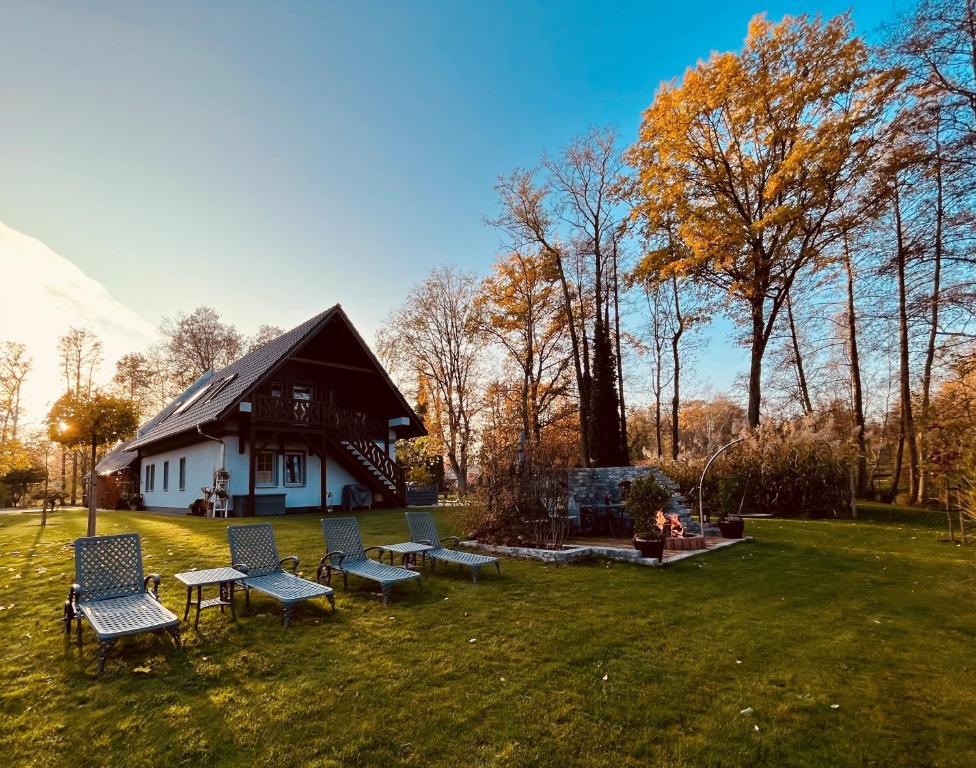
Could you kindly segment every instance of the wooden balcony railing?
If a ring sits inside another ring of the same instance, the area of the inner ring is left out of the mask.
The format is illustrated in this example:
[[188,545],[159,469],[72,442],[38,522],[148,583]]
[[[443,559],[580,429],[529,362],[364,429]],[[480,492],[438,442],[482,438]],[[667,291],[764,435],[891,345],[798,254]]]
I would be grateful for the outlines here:
[[287,426],[300,426],[324,429],[337,438],[351,441],[384,439],[387,432],[387,425],[383,421],[355,411],[338,407],[328,402],[275,397],[260,394],[254,398],[253,418],[255,422]]
[[388,427],[385,421],[322,401],[304,400],[259,395],[254,398],[252,418],[256,423],[288,427],[306,427],[324,430],[335,443],[346,444],[365,458],[396,487],[401,500],[405,498],[406,469],[400,463],[390,458],[387,454],[375,441],[386,437]]

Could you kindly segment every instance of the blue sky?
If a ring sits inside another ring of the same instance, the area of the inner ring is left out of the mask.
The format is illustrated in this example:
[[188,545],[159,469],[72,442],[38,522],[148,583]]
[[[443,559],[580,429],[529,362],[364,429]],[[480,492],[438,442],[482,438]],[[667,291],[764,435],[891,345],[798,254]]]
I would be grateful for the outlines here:
[[[752,14],[839,13],[852,6],[857,28],[869,36],[901,6],[888,0],[858,2],[696,3],[364,3],[62,3],[6,1],[0,26],[0,100],[3,116],[0,149],[0,221],[42,240],[150,322],[206,302],[248,332],[264,321],[288,327],[339,300],[369,339],[391,307],[434,265],[452,261],[483,273],[500,247],[496,233],[482,222],[496,211],[493,187],[497,175],[530,164],[591,126],[614,124],[628,143],[660,81],[673,78],[711,51],[738,48]],[[720,326],[702,379],[727,387],[742,354],[726,342],[727,329]]]

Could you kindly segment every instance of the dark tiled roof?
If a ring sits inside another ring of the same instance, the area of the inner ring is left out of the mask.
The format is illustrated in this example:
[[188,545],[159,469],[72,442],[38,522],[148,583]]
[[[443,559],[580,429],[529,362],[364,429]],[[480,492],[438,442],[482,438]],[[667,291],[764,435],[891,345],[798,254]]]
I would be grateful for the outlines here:
[[95,471],[97,475],[104,476],[109,475],[128,466],[138,458],[138,454],[135,450],[127,450],[133,441],[126,441],[121,443],[108,453],[103,458],[95,467]]
[[[133,449],[142,447],[166,437],[196,429],[197,425],[201,425],[218,420],[258,383],[264,375],[286,357],[299,345],[319,329],[341,309],[338,304],[245,355],[227,367],[209,376],[205,374],[156,417],[145,425],[127,448]],[[203,386],[211,382],[213,386],[182,412],[176,413],[180,406]],[[222,388],[220,383],[233,376]]]

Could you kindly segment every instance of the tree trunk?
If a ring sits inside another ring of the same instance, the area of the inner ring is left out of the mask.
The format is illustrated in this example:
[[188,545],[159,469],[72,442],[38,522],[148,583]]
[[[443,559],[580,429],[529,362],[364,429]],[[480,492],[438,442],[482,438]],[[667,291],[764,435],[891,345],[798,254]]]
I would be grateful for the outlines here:
[[72,452],[72,458],[71,463],[72,467],[71,488],[71,505],[74,506],[77,504],[77,493],[78,471],[78,452],[75,448]]
[[787,314],[793,350],[793,358],[797,375],[801,406],[805,415],[813,414],[813,408],[809,393],[806,376],[804,369],[792,306],[791,295],[787,293],[786,302]]
[[747,417],[749,427],[753,429],[758,428],[760,421],[761,377],[765,342],[764,335],[763,298],[752,300],[752,337],[749,382],[749,393]]
[[846,230],[843,239],[844,254],[847,279],[847,323],[850,364],[850,376],[852,396],[852,412],[857,444],[857,470],[855,487],[856,497],[863,497],[866,491],[867,469],[866,429],[863,402],[862,380],[858,344],[854,291],[854,276]]
[[[589,467],[589,447],[587,433],[589,394],[585,372],[588,368],[588,362],[584,360],[581,365],[581,347],[576,325],[576,320],[572,305],[572,299],[560,254],[551,250],[550,255],[553,259],[556,266],[562,293],[565,313],[569,332],[579,399],[579,440],[581,464],[585,467]],[[586,353],[582,351],[584,359]]]
[[898,183],[896,179],[894,193],[894,198],[897,233],[897,272],[899,304],[898,309],[899,322],[900,364],[900,386],[902,433],[908,449],[910,469],[909,480],[909,500],[912,505],[918,502],[918,481],[919,475],[917,442],[911,395],[911,387],[909,349],[909,334],[907,306],[906,268],[907,257],[902,224]]
[[613,270],[612,274],[613,286],[613,302],[615,325],[615,349],[617,361],[617,380],[620,414],[621,456],[629,464],[629,451],[627,435],[627,421],[624,394],[624,378],[622,364],[620,333],[619,300],[618,269],[618,252],[616,241],[613,248]]
[[93,435],[91,441],[91,458],[89,478],[89,488],[88,497],[89,505],[87,525],[87,536],[91,537],[96,535],[96,514],[97,510],[96,483],[94,468],[96,462],[97,442],[97,437]]
[[927,449],[926,451],[927,434],[930,427],[930,398],[932,374],[938,331],[941,289],[941,275],[943,248],[942,236],[944,217],[943,182],[941,170],[941,146],[939,125],[937,122],[935,132],[936,147],[935,174],[937,195],[934,240],[934,258],[929,322],[930,326],[922,377],[921,410],[920,416],[921,422],[918,443],[919,482],[918,501],[925,503],[927,494],[926,481]]
[[672,288],[674,297],[676,328],[672,336],[673,384],[671,438],[671,451],[672,459],[677,460],[679,455],[680,440],[679,421],[680,399],[680,361],[679,348],[680,340],[684,330],[684,319],[680,305],[679,288],[677,278],[672,276]]

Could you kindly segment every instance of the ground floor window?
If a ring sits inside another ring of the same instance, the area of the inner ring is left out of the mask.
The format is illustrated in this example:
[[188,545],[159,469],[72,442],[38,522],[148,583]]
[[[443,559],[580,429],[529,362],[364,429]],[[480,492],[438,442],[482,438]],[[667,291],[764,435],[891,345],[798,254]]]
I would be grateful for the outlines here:
[[169,483],[169,461],[163,461],[162,488],[163,491],[168,491]]
[[179,460],[178,477],[178,487],[180,491],[184,491],[186,486],[186,458],[182,456]]
[[147,464],[145,468],[145,474],[144,491],[154,491],[155,475],[155,464]]
[[306,483],[306,458],[304,452],[285,452],[285,471],[284,484],[287,486],[304,486]]
[[277,486],[277,465],[275,452],[271,451],[259,451],[256,457],[256,469],[255,480],[257,485],[266,486]]

